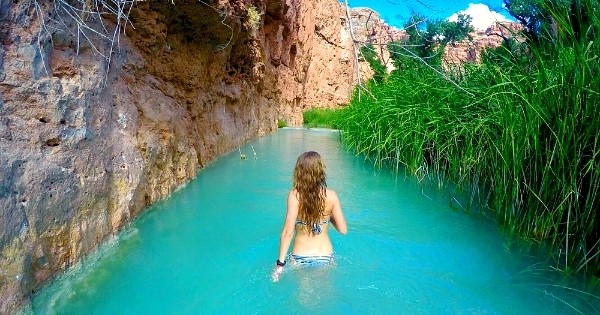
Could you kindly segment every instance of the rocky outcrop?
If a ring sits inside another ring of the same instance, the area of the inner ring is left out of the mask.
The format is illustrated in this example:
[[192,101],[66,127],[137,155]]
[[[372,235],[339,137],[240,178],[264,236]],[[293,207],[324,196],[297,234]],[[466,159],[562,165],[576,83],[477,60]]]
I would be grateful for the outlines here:
[[522,30],[522,25],[518,23],[508,22],[496,22],[485,30],[476,30],[470,34],[471,38],[457,43],[451,43],[446,46],[444,52],[442,59],[443,63],[446,67],[459,65],[468,62],[478,63],[481,59],[481,55],[485,49],[499,47],[507,39],[518,36],[518,32]]
[[392,42],[398,42],[406,39],[407,35],[405,31],[388,25],[382,20],[377,12],[369,8],[353,8],[350,13],[355,36],[356,40],[362,45],[368,44],[372,44],[379,59],[390,73],[394,68],[387,45]]
[[[275,52],[290,50],[289,58],[284,54],[281,58],[275,53],[274,65],[278,65],[280,59],[285,67],[277,67],[283,70],[276,73],[280,78],[278,87],[287,105],[283,107],[292,111],[285,116],[289,123],[299,126],[302,122],[302,111],[311,108],[336,107],[348,103],[357,75],[353,55],[353,43],[349,33],[345,11],[339,2],[330,0],[312,1],[288,0],[291,10],[296,10],[296,19],[291,29],[287,29],[265,22],[265,30],[268,35],[266,39],[268,49],[275,48]],[[280,47],[280,45],[289,45],[289,47]],[[284,44],[275,44],[280,42]]]
[[[352,46],[343,9],[337,0],[182,1],[137,1],[124,31],[113,33],[118,19],[84,15],[81,20],[98,34],[80,27],[63,11],[55,9],[51,0],[39,1],[0,0],[0,237],[0,313],[11,313],[43,283],[76,262],[134,218],[146,207],[192,179],[198,170],[219,156],[258,136],[276,131],[278,119],[294,125],[301,124],[301,112],[306,108],[335,106],[348,102],[356,77]],[[252,2],[260,16],[256,25],[249,20]],[[114,47],[108,41],[115,34],[122,34]],[[62,19],[67,24],[49,25]]]

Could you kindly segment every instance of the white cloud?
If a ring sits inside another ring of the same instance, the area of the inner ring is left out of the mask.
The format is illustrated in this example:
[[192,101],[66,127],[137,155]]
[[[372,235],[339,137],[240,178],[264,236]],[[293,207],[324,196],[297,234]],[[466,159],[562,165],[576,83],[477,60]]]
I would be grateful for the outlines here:
[[472,18],[472,25],[475,29],[484,30],[497,21],[499,22],[504,21],[510,21],[500,13],[493,11],[491,11],[487,5],[483,4],[478,4],[470,3],[467,9],[458,12],[452,15],[448,19],[450,22],[457,21],[458,17],[458,14],[469,14]]

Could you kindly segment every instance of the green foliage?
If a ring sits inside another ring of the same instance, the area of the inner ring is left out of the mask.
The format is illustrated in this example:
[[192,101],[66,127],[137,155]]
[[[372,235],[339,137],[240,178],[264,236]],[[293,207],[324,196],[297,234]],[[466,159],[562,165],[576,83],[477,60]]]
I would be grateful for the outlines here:
[[426,31],[423,35],[423,39],[422,43],[424,51],[430,53],[420,56],[425,57],[433,55],[436,51],[436,47],[442,47],[449,43],[453,43],[461,41],[469,36],[469,33],[474,30],[471,25],[472,19],[469,15],[459,14],[457,22],[452,22],[444,20],[439,20],[432,22],[428,22],[427,25]]
[[248,24],[252,32],[255,33],[258,29],[260,25],[260,22],[262,13],[258,11],[258,10],[254,5],[250,5],[248,8],[247,13]]
[[323,108],[316,108],[303,112],[303,123],[305,127],[312,128],[320,127],[337,129],[339,121],[340,110]]
[[286,120],[280,118],[277,122],[278,128],[283,128],[288,126],[288,124]]
[[526,27],[526,32],[531,44],[538,44],[541,42],[551,42],[561,37],[570,41],[591,41],[596,39],[598,34],[592,25],[598,21],[598,15],[597,10],[600,6],[600,1],[594,0],[504,0],[505,5],[511,14]]
[[[405,42],[400,42],[397,44],[403,45],[412,53],[420,57],[427,57],[433,55],[431,49],[432,45],[428,42],[427,37],[427,32],[423,29],[429,26],[427,22],[426,23],[426,18],[417,14],[413,14],[409,19],[404,25],[404,29],[408,36]],[[393,54],[392,58],[397,55]],[[392,60],[396,61],[395,59]]]
[[373,71],[374,71],[373,80],[378,83],[384,81],[387,75],[387,71],[385,67],[382,63],[378,58],[374,47],[371,43],[360,48],[360,53],[366,62],[367,61]]
[[388,48],[392,53],[392,58],[395,64],[396,68],[400,67],[404,59],[400,56],[413,55],[416,57],[423,58],[427,60],[429,64],[440,64],[441,60],[441,56],[445,45],[449,43],[459,42],[468,37],[473,28],[471,25],[472,19],[469,15],[459,14],[457,21],[453,22],[443,20],[427,21],[424,17],[414,13],[404,25],[404,29],[408,35],[407,39],[403,42],[392,43]]
[[404,29],[408,36],[406,43],[410,46],[418,46],[423,44],[424,38],[426,33],[423,29],[427,26],[426,18],[418,14],[413,14],[404,25]]
[[432,33],[437,34],[441,34],[443,38],[440,40],[443,44],[459,42],[469,37],[470,32],[475,31],[471,24],[472,23],[472,19],[469,15],[465,14],[458,14],[457,20],[456,22],[442,21],[438,21],[435,26],[436,26]]
[[[369,155],[379,164],[392,165],[398,169],[404,169],[420,178],[435,176],[443,181],[451,181],[470,191],[474,201],[488,207],[511,234],[547,244],[556,263],[566,271],[585,270],[600,274],[600,218],[597,213],[600,206],[600,119],[600,62],[600,42],[583,40],[567,36],[577,34],[572,24],[572,10],[569,5],[560,10],[550,4],[539,9],[550,13],[557,33],[539,33],[540,38],[519,44],[514,42],[485,54],[482,65],[469,65],[452,76],[460,89],[425,64],[408,58],[396,57],[406,64],[390,75],[384,84],[369,86],[376,99],[355,96],[340,121],[344,142],[359,153]],[[594,1],[586,1],[582,7],[589,19],[585,27],[588,38],[600,31],[600,18],[593,8]]]

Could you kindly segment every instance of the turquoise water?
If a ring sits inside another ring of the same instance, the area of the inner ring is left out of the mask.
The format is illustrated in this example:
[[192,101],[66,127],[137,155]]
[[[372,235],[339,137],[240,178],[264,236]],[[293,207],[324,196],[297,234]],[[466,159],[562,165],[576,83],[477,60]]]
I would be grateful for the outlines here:
[[[422,186],[413,179],[378,170],[369,163],[340,147],[338,133],[322,130],[281,129],[278,133],[258,139],[241,148],[247,159],[242,161],[237,150],[219,159],[199,172],[195,180],[146,212],[109,243],[36,294],[27,313],[47,314],[272,314],[276,311],[289,313],[380,314],[389,312],[405,314],[582,314],[599,313],[600,300],[583,291],[583,284],[563,280],[538,259],[521,254],[510,246],[494,222],[482,216],[450,208],[450,193]],[[271,282],[270,275],[277,255],[279,234],[284,217],[287,192],[291,184],[292,170],[298,155],[307,150],[315,150],[321,153],[327,165],[328,186],[338,192],[349,227],[349,235],[343,236],[330,229],[336,255],[336,263],[328,267],[305,269],[287,269],[278,283]]]

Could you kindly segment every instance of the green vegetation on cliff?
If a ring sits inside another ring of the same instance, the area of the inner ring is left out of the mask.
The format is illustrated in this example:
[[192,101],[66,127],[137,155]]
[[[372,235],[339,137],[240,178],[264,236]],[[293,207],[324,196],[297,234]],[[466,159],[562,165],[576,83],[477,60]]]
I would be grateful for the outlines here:
[[473,199],[495,212],[499,220],[511,234],[549,245],[552,258],[566,271],[581,271],[600,272],[600,224],[596,209],[600,207],[600,110],[600,42],[600,15],[598,0],[566,1],[506,1],[514,16],[529,26],[520,41],[506,41],[504,46],[486,53],[480,65],[467,64],[445,76],[440,75],[441,68],[435,63],[428,64],[396,49],[395,60],[397,68],[383,83],[368,85],[373,98],[367,96],[355,97],[338,121],[346,144],[380,163],[400,167],[420,177],[435,176],[473,191]]

